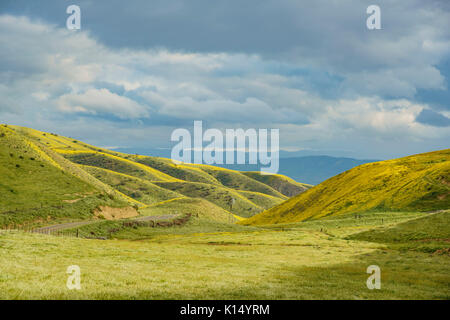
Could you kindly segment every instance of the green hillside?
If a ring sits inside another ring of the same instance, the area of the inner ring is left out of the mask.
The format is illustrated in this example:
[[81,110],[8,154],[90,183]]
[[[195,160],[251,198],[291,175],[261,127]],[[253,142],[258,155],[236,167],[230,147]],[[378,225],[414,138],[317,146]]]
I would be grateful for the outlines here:
[[82,166],[82,168],[96,178],[128,196],[145,204],[152,204],[171,199],[181,197],[181,194],[162,188],[146,180],[105,169],[89,166]]
[[7,127],[0,126],[0,221],[0,226],[8,226],[19,225],[36,221],[46,221],[63,217],[75,219],[91,217],[93,210],[99,206],[107,206],[122,207],[130,204],[125,197],[113,192],[99,182],[99,184],[89,183],[88,174],[83,179],[76,176],[77,169],[72,163],[73,169],[72,174],[68,164],[60,164],[53,158],[46,153],[45,147],[41,147]]
[[224,186],[237,190],[251,191],[263,193],[268,195],[286,199],[288,198],[270,186],[257,180],[250,178],[241,172],[235,171],[229,169],[206,165],[193,164],[188,166],[199,168],[206,172],[215,178]]
[[[155,182],[155,184],[164,188],[184,195],[188,197],[205,199],[226,210],[228,210],[242,217],[249,217],[264,210],[264,208],[257,205],[235,190],[224,187],[196,182]],[[234,204],[232,204],[232,199],[234,199]]]
[[179,198],[155,204],[146,208],[141,211],[143,214],[152,216],[159,215],[176,214],[191,213],[194,217],[221,222],[236,222],[236,218],[228,211],[204,199],[183,197],[185,198]]
[[403,158],[366,164],[357,167],[331,178],[303,193],[294,197],[279,205],[240,223],[251,225],[295,222],[335,215],[378,210],[379,211],[430,211],[450,208],[450,149],[439,151],[415,155]]
[[259,172],[241,172],[245,175],[251,178],[261,182],[273,188],[282,194],[288,197],[292,197],[305,191],[313,186],[308,184],[299,183],[292,179],[286,176],[275,174],[266,175]]
[[280,198],[272,196],[262,193],[259,192],[245,191],[238,190],[237,192],[241,195],[243,196],[253,203],[262,208],[267,209],[271,208],[283,202],[284,200]]
[[169,159],[154,157],[135,155],[130,155],[128,158],[136,162],[146,165],[162,172],[168,175],[181,180],[195,182],[199,182],[220,185],[220,182],[218,181],[212,176],[206,172],[200,169],[186,165],[180,164],[175,164]]
[[101,152],[94,152],[75,151],[64,153],[65,157],[75,163],[83,165],[87,165],[110,170],[144,179],[150,181],[174,181],[176,179],[150,167],[134,162],[124,158]]
[[305,191],[301,184],[283,176],[277,176],[277,180],[284,181],[277,184],[256,176],[252,177],[240,172],[205,165],[175,164],[169,159],[120,153],[90,145],[72,138],[23,127],[2,125],[0,133],[1,158],[0,205],[0,226],[15,225],[46,225],[63,221],[96,219],[94,212],[101,207],[134,207],[141,214],[171,214],[171,210],[182,208],[201,217],[223,222],[233,222],[241,217],[249,217],[278,204],[287,199],[285,190],[294,193]]

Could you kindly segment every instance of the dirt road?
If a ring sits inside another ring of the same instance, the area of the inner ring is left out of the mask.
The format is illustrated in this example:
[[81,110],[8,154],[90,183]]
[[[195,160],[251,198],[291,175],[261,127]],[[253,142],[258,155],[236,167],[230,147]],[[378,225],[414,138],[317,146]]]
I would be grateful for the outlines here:
[[[50,233],[61,230],[74,228],[86,225],[100,222],[100,220],[90,220],[88,221],[84,221],[65,223],[52,225],[39,228],[33,230],[34,233]],[[175,215],[171,215],[149,216],[144,216],[132,219],[130,220],[141,221],[153,221],[170,220],[176,218],[180,216],[180,214]]]

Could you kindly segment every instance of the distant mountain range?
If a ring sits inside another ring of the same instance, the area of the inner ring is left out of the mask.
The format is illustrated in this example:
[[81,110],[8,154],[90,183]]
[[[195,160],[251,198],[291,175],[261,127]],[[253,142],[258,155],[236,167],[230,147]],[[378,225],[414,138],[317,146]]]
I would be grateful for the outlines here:
[[316,185],[338,174],[363,164],[372,162],[376,162],[380,160],[361,160],[350,158],[339,158],[328,156],[304,156],[306,157],[284,158],[280,158],[280,168],[279,173],[286,175],[297,181],[301,181],[305,183]]
[[[363,164],[380,161],[380,160],[367,159],[363,160],[344,157],[337,157],[322,155],[313,155],[297,156],[307,152],[288,152],[284,151],[280,153],[280,160],[279,173],[287,176],[299,182],[309,184],[316,185],[338,174]],[[170,158],[170,150],[166,149],[150,149],[120,148],[114,150],[119,152],[132,153]],[[219,165],[217,166],[239,171],[260,171],[260,165],[251,165],[247,164],[243,165],[235,164],[237,165]]]
[[[316,185],[338,174],[363,164],[380,161],[378,160],[360,160],[351,158],[324,156],[301,156],[303,157],[281,158],[278,173],[289,177],[299,182],[314,185]],[[220,165],[220,167],[224,167],[230,169],[240,171],[260,171],[260,165]]]

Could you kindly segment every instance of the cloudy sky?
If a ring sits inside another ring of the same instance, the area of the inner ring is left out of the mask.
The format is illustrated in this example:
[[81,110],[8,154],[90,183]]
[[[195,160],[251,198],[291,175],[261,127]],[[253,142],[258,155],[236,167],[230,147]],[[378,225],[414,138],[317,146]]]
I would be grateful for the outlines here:
[[[0,122],[27,126],[77,138],[99,146],[147,148],[170,148],[170,133],[176,128],[192,128],[194,120],[202,120],[208,128],[279,128],[281,150],[306,150],[332,155],[385,159],[450,147],[450,2],[445,0],[364,1],[360,0],[325,1],[275,0],[210,0],[64,1],[0,0]],[[81,30],[66,30],[67,5],[75,4],[81,7]],[[366,8],[373,3],[381,7],[381,30],[368,30]]]

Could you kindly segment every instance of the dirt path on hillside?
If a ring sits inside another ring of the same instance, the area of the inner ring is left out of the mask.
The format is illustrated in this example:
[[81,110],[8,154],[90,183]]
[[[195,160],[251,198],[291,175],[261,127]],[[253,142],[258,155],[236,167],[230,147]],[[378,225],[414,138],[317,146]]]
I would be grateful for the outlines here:
[[[84,221],[65,223],[48,226],[35,229],[31,232],[38,233],[50,233],[61,230],[74,228],[78,227],[99,222],[99,220],[91,220],[89,221]],[[149,216],[144,216],[136,218],[130,220],[141,221],[161,221],[170,220],[176,218],[180,216],[180,214],[175,215],[171,215]]]

